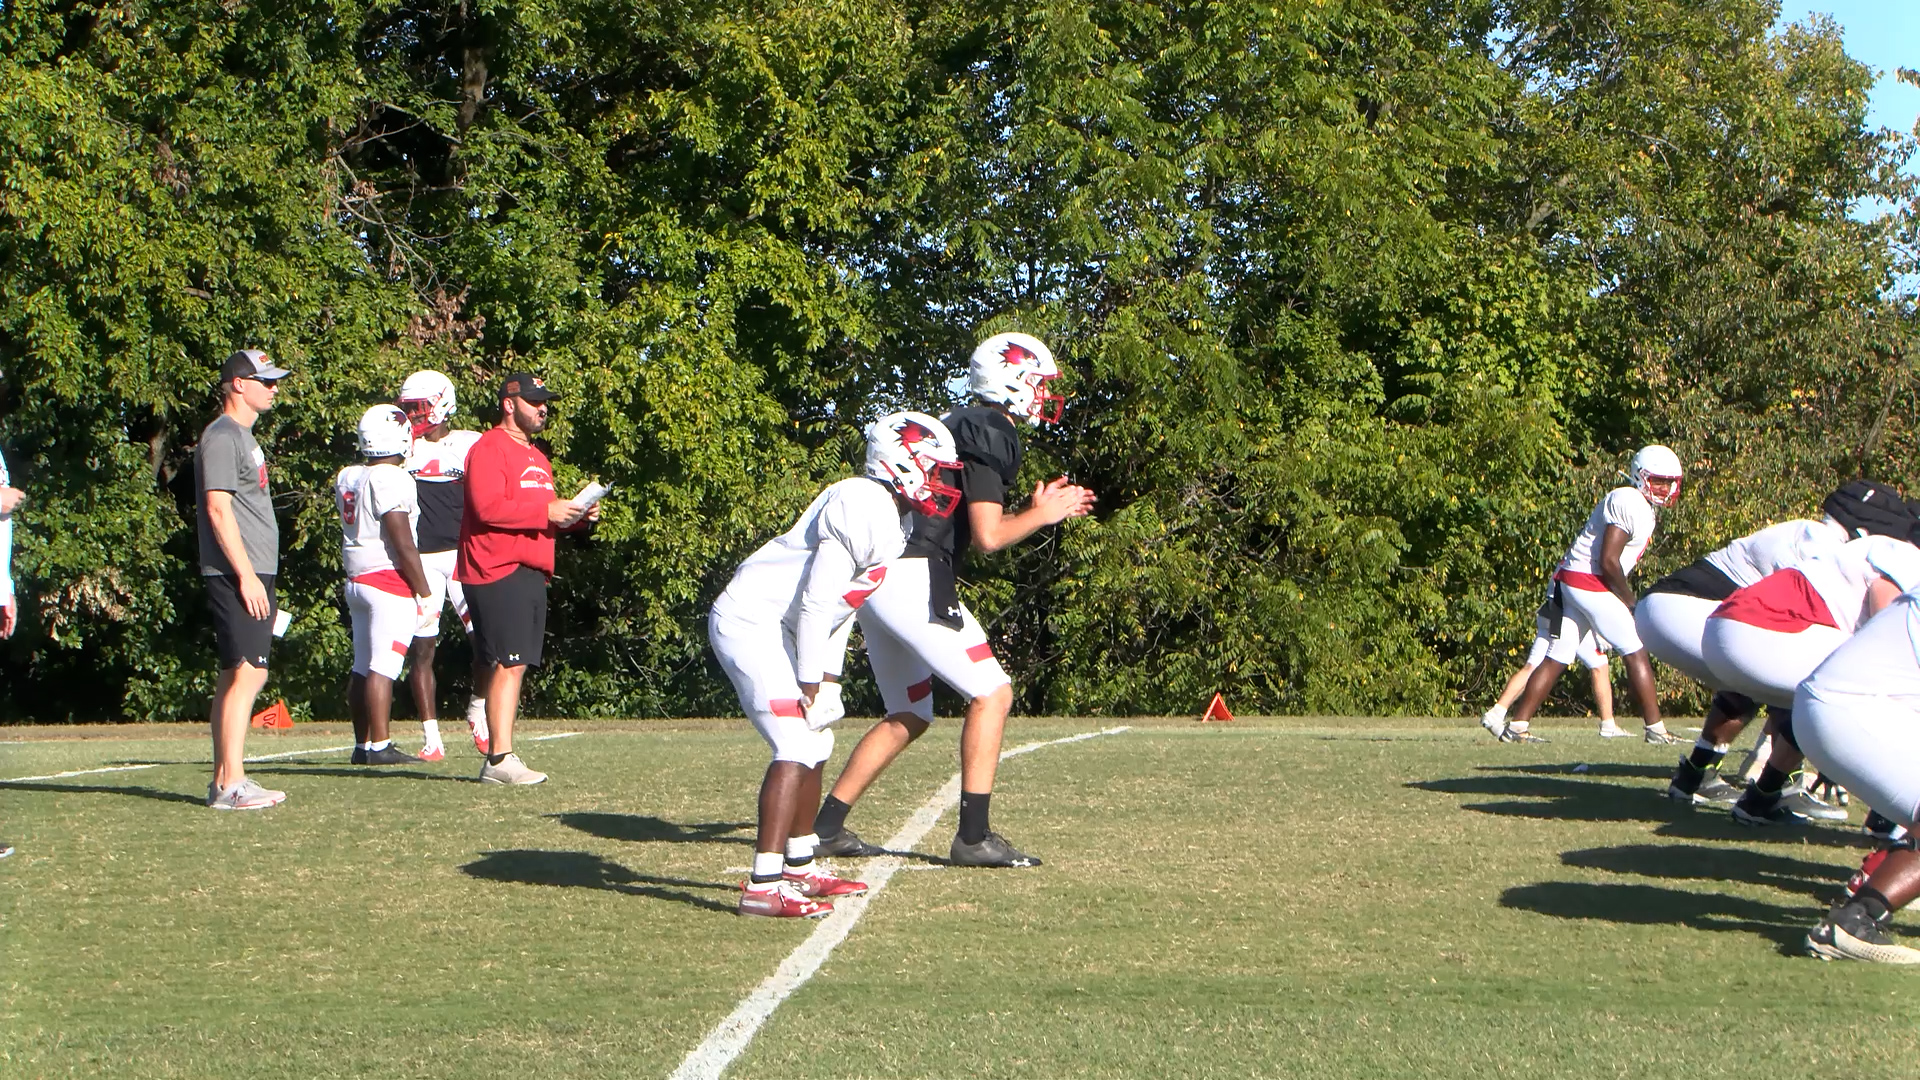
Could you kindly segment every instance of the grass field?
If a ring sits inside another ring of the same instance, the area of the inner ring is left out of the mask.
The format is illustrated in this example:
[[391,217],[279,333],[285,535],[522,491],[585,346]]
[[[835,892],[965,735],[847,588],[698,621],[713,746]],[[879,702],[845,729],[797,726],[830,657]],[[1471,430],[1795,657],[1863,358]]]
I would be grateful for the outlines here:
[[[1228,724],[1130,720],[1127,732],[1039,749],[1002,766],[995,825],[1047,863],[1032,871],[967,871],[939,865],[954,826],[951,807],[812,980],[783,1003],[726,1073],[731,1077],[1393,1077],[1905,1075],[1920,1046],[1919,973],[1800,957],[1798,942],[1865,850],[1856,830],[1749,831],[1658,797],[1675,751],[1548,726],[1548,746],[1495,746],[1471,720],[1241,720]],[[347,765],[345,751],[256,763],[251,773],[291,799],[266,813],[215,814],[200,807],[208,772],[204,734],[189,727],[9,733],[0,777],[151,766],[0,785],[0,828],[20,849],[0,865],[0,1072],[7,1076],[663,1078],[820,924],[739,919],[730,912],[751,850],[752,801],[766,751],[743,722],[527,724],[521,751],[554,780],[534,789],[481,788],[471,747],[451,747],[448,763],[373,775]],[[955,725],[943,724],[901,759],[849,821],[871,840],[891,836],[953,773]],[[347,743],[343,729],[306,725],[285,736],[254,735],[249,752],[268,755]],[[1008,746],[1110,727],[1097,721],[1020,719]],[[849,720],[837,761],[862,728]]]

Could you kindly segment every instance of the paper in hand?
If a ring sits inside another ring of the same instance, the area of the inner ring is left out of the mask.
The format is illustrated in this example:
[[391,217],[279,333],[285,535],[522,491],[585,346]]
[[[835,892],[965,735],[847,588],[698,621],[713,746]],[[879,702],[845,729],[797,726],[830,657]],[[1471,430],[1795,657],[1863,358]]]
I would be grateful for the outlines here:
[[597,481],[591,481],[571,500],[583,508],[589,509],[595,505],[611,490],[610,486],[601,484]]

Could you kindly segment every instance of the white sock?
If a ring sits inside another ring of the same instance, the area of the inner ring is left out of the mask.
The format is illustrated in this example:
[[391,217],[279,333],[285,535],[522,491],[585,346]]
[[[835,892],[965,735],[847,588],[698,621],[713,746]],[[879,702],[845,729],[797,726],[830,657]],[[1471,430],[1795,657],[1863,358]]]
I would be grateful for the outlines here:
[[751,873],[755,878],[774,879],[749,883],[749,889],[758,889],[771,888],[783,874],[784,860],[783,852],[755,852]]
[[1506,706],[1496,704],[1487,710],[1483,717],[1487,721],[1491,723],[1498,723],[1502,721],[1506,718],[1508,711]]
[[369,742],[357,742],[356,748],[363,751],[371,750],[373,748],[373,744]]
[[1667,732],[1663,721],[1658,721],[1649,725],[1645,725],[1645,730],[1664,734]]
[[1515,732],[1527,732],[1530,728],[1530,722],[1526,721],[1513,721],[1508,723],[1508,727]]
[[818,842],[818,835],[810,833],[803,836],[790,837],[786,846],[786,862],[790,865],[803,865],[813,860]]
[[484,730],[486,722],[486,698],[476,696],[471,698],[467,710],[467,721]]
[[1704,734],[1697,738],[1694,745],[1696,749],[1702,749],[1712,751],[1723,755],[1729,751],[1731,744],[1718,744],[1711,742]]
[[384,739],[374,743],[370,743],[365,747],[371,752],[375,752],[387,749],[392,745],[391,739]]
[[422,721],[424,744],[429,747],[441,745],[441,737],[437,719],[427,719]]

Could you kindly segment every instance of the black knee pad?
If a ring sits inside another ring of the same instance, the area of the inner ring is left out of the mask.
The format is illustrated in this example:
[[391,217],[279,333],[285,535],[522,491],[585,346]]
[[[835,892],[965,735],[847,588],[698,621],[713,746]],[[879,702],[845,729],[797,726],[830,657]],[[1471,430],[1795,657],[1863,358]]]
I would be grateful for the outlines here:
[[1781,738],[1797,752],[1802,752],[1794,736],[1792,726],[1792,709],[1771,706],[1767,707],[1769,719],[1769,731]]
[[1715,693],[1710,703],[1710,709],[1717,709],[1726,716],[1740,719],[1744,722],[1750,722],[1758,713],[1759,705],[1749,697],[1734,692],[1721,690]]

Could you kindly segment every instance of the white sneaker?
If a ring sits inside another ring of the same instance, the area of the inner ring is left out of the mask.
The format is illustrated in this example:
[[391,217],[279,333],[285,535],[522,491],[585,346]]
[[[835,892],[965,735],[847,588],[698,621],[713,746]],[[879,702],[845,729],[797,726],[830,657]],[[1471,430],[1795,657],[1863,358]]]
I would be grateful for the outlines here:
[[1599,735],[1603,738],[1619,738],[1630,737],[1631,733],[1622,728],[1614,721],[1602,721],[1599,726]]
[[1648,726],[1643,728],[1643,738],[1646,743],[1653,745],[1678,745],[1687,741],[1667,731],[1663,724],[1659,726]]
[[484,761],[479,776],[479,782],[486,783],[521,785],[530,785],[542,783],[548,779],[547,774],[531,770],[513,753],[508,753],[498,765]]
[[255,782],[250,777],[228,788],[220,789],[209,783],[207,802],[208,807],[217,810],[256,810],[270,808],[286,800],[285,792],[265,788]]
[[1481,718],[1480,725],[1497,739],[1503,739],[1506,727],[1505,710],[1496,705],[1493,709],[1489,709]]
[[1828,803],[1802,789],[1790,786],[1782,794],[1781,803],[1796,813],[1815,820],[1841,822],[1848,820],[1848,811]]

